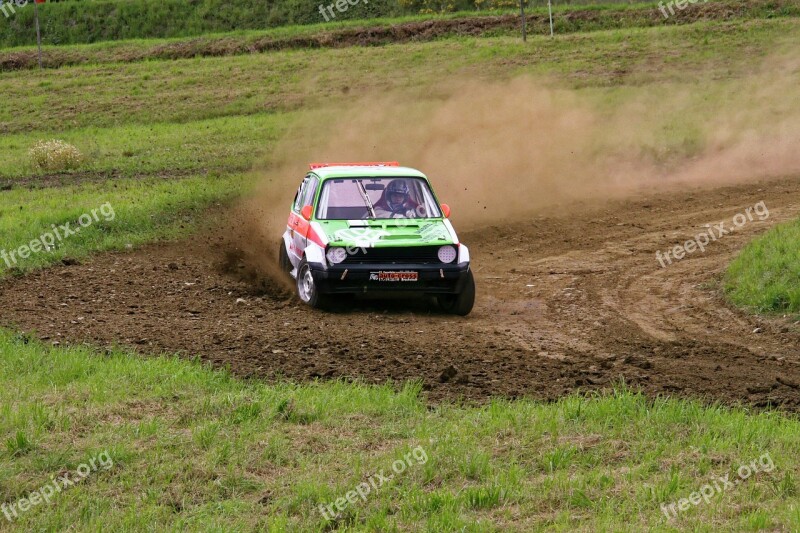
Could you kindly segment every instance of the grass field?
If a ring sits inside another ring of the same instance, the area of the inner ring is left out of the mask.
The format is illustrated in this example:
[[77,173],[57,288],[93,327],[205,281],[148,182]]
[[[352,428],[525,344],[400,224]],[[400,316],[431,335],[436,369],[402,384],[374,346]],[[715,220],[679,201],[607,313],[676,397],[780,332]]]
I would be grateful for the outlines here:
[[526,74],[555,78],[561,84],[577,88],[616,88],[620,99],[631,86],[651,86],[654,104],[662,93],[717,79],[731,79],[751,73],[766,56],[797,40],[799,31],[794,18],[740,23],[700,23],[690,26],[612,31],[573,35],[554,40],[544,37],[533,38],[526,46],[515,38],[453,39],[437,42],[368,48],[356,47],[326,50],[301,50],[228,57],[88,65],[51,71],[19,71],[0,74],[0,89],[7,104],[0,108],[0,133],[7,134],[69,131],[88,127],[107,128],[127,125],[182,124],[215,118],[290,111],[349,102],[378,86],[385,90],[416,88],[423,95],[442,77],[455,76],[495,80]]
[[[0,226],[3,235],[0,250],[7,253],[0,263],[0,273],[21,272],[67,259],[84,260],[91,252],[114,249],[125,249],[155,240],[185,237],[198,228],[208,227],[208,209],[224,201],[238,197],[248,187],[246,178],[240,174],[232,174],[224,177],[189,177],[174,181],[151,179],[122,179],[87,185],[42,189],[33,194],[28,189],[13,189],[3,193],[3,206],[0,210]],[[28,258],[9,254],[46,234],[55,235],[41,240],[52,249],[31,254]],[[79,218],[109,204],[102,214],[98,214],[90,225],[80,227]],[[71,235],[66,231],[57,234],[53,227],[70,223],[69,230],[80,229],[78,233]]]
[[[372,24],[382,18],[429,19],[453,14],[492,15],[517,12],[518,4],[507,0],[457,0],[446,2],[435,0],[376,0],[354,3],[326,18],[319,11],[320,2],[309,0],[277,0],[268,4],[254,0],[200,0],[190,3],[177,0],[141,0],[137,2],[122,0],[88,1],[66,0],[40,7],[40,24],[45,45],[59,45],[150,38],[192,37],[214,33],[284,27],[291,25],[316,26],[316,30],[335,28],[343,23],[357,25]],[[590,31],[623,26],[672,24],[681,22],[686,16],[679,11],[667,21],[656,9],[656,2],[617,0],[564,0],[555,4],[556,24],[559,32]],[[15,10],[0,27],[0,46],[17,46],[35,44],[34,10],[28,5]],[[745,4],[728,1],[718,2],[728,6],[724,10],[753,17],[798,14],[795,0],[754,0]],[[530,14],[547,14],[547,1],[531,0],[525,3]],[[561,17],[561,12],[578,11],[595,11],[596,17]]]
[[[291,111],[280,115],[267,113],[196,120],[189,123],[154,122],[147,124],[122,124],[117,126],[101,127],[93,125],[49,133],[78,147],[88,159],[78,172],[89,173],[113,173],[126,177],[148,175],[192,173],[234,173],[250,170],[253,161],[264,156],[267,147],[278,139],[286,122],[294,120]],[[32,165],[28,151],[33,144],[48,134],[42,130],[2,136],[0,143],[0,176],[8,181],[15,179],[47,175],[47,172]]]
[[[501,10],[461,12],[438,15],[431,14],[364,20],[333,20],[329,22],[276,27],[265,30],[243,29],[250,26],[236,26],[236,31],[163,39],[147,33],[134,40],[94,40],[87,37],[64,39],[45,31],[42,64],[47,68],[95,63],[132,62],[154,59],[178,59],[240,55],[291,49],[342,48],[352,46],[375,46],[408,42],[434,41],[461,36],[480,37],[519,36],[518,12],[513,10]],[[714,2],[696,10],[678,11],[675,16],[664,19],[657,4],[650,3],[622,4],[613,2],[578,6],[558,3],[554,9],[553,25],[558,35],[607,30],[626,30],[689,24],[697,22],[727,22],[800,16],[800,4],[793,0],[759,0],[755,2]],[[0,52],[0,71],[38,68],[37,48],[21,46]],[[527,30],[531,37],[549,35],[549,11],[540,7],[527,10]],[[65,46],[69,43],[94,43]]]
[[775,228],[748,245],[730,266],[726,279],[726,291],[734,303],[758,312],[785,313],[800,313],[800,222],[796,221]]
[[[678,401],[649,401],[624,389],[607,396],[566,398],[553,405],[496,401],[480,408],[445,404],[429,410],[413,383],[399,389],[342,383],[304,385],[247,383],[175,358],[142,359],[114,349],[101,356],[84,348],[50,348],[6,332],[0,338],[0,433],[5,445],[0,455],[0,499],[13,503],[46,485],[55,473],[68,473],[106,451],[114,466],[91,473],[83,483],[20,515],[16,525],[27,530],[97,529],[136,530],[152,527],[197,530],[276,530],[321,531],[336,527],[357,530],[498,531],[692,529],[700,531],[794,529],[800,527],[796,472],[800,464],[795,447],[800,423],[777,414],[757,414]],[[726,474],[732,483],[740,466],[755,461],[761,471],[668,519],[660,505],[676,503]],[[350,503],[336,520],[326,520],[319,508],[335,502],[380,472],[395,477]],[[415,452],[404,466],[394,464]]]
[[[114,464],[9,522],[0,515],[0,530],[188,529],[193,530],[418,530],[422,531],[643,530],[751,531],[800,529],[796,444],[800,423],[794,416],[673,400],[648,400],[623,387],[606,396],[568,397],[554,404],[497,400],[482,406],[425,403],[416,384],[364,385],[344,382],[305,384],[246,382],[170,355],[147,359],[117,348],[50,346],[5,330],[0,335],[0,503],[15,504],[52,480],[107,451]],[[373,91],[401,89],[436,99],[439,77],[506,79],[521,75],[537,76],[544,84],[569,87],[606,110],[632,100],[659,125],[653,144],[690,154],[704,138],[684,118],[665,114],[660,104],[672,94],[704,89],[693,105],[695,120],[714,117],[714,99],[735,98],[733,82],[756,70],[765,58],[800,38],[798,21],[788,18],[579,33],[552,40],[534,36],[526,45],[511,37],[457,38],[380,47],[286,51],[225,57],[115,62],[110,44],[63,49],[93,57],[86,65],[1,73],[0,179],[8,190],[0,191],[0,250],[14,250],[51,229],[107,202],[115,208],[115,220],[98,223],[54,251],[19,261],[19,269],[41,268],[70,256],[85,260],[92,252],[186,236],[207,224],[208,207],[232,200],[260,178],[259,167],[289,126],[321,109],[349,105]],[[782,290],[796,304],[796,224],[753,244],[731,270],[742,288],[737,301],[774,309]],[[48,174],[31,167],[26,151],[39,139],[64,138],[88,156],[83,167],[63,174],[76,182],[64,187],[39,187]],[[318,511],[420,447],[426,457],[328,522]],[[660,507],[688,499],[703,486],[767,455],[775,465],[668,519]],[[774,292],[762,290],[769,272],[788,272]],[[159,43],[147,41],[112,46],[149,48]],[[751,273],[749,257],[764,258]]]

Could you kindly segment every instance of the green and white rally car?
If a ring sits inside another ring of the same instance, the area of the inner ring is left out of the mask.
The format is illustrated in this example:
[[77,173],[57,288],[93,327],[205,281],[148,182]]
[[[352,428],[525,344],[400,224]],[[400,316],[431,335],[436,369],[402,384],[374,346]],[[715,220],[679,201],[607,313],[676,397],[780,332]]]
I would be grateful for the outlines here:
[[400,293],[433,296],[445,311],[461,315],[469,314],[474,305],[475,289],[468,248],[460,242],[449,220],[450,208],[439,203],[426,176],[417,170],[400,166],[395,162],[376,163],[314,164],[298,189],[280,247],[280,267],[296,279],[299,298],[313,307],[324,307],[335,294],[367,294],[381,296]]

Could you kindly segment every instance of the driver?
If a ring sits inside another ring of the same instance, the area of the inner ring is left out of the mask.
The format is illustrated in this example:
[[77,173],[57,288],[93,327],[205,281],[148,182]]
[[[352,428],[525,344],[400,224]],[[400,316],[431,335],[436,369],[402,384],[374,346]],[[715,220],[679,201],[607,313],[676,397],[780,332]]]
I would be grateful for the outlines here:
[[374,205],[376,217],[381,218],[414,218],[417,216],[416,211],[418,205],[410,197],[408,183],[403,179],[395,179],[388,184],[380,200]]

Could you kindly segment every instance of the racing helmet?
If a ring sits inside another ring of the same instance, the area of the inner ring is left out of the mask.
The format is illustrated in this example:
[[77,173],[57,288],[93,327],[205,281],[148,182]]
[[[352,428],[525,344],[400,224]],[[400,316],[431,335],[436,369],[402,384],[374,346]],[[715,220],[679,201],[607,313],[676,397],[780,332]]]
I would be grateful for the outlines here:
[[401,179],[397,179],[390,182],[386,188],[385,195],[386,203],[390,211],[394,213],[400,212],[404,210],[405,206],[409,199],[409,189],[405,180]]

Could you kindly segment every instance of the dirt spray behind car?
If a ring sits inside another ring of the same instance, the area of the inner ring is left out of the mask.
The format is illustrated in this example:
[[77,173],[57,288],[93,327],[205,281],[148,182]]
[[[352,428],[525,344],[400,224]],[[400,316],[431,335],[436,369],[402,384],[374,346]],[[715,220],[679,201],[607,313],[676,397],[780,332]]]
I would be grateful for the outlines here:
[[[724,99],[708,102],[698,87],[679,88],[618,103],[612,107],[599,108],[589,92],[549,87],[529,77],[503,82],[460,82],[457,88],[442,88],[435,99],[420,101],[416,95],[397,93],[359,100],[358,109],[346,110],[332,128],[321,157],[396,159],[408,165],[423,169],[436,183],[443,201],[459,206],[453,217],[460,227],[475,228],[499,221],[525,218],[549,208],[576,209],[575,202],[602,203],[609,199],[636,196],[643,192],[739,182],[750,178],[783,175],[800,170],[800,157],[794,147],[800,139],[800,106],[788,102],[785,95],[793,93],[791,76],[779,77],[772,71],[738,81]],[[669,136],[682,115],[694,116],[704,107],[708,117],[674,140]],[[778,77],[766,85],[758,76]],[[780,111],[780,119],[764,110]]]
[[272,295],[289,297],[294,288],[292,283],[278,267],[278,250],[274,236],[285,224],[285,220],[280,220],[291,200],[291,195],[287,193],[288,188],[279,186],[275,180],[263,180],[252,195],[239,200],[224,214],[217,230],[212,233],[210,244],[217,256],[217,262],[220,269],[241,279]]
[[[793,92],[791,75],[793,59],[769,59],[754,75],[733,82],[725,97],[708,102],[701,87],[668,87],[662,92],[599,108],[589,92],[557,88],[528,77],[499,82],[474,81],[442,82],[428,99],[411,90],[353,98],[353,91],[326,106],[302,114],[256,171],[264,181],[248,200],[258,208],[247,210],[254,219],[241,215],[243,235],[236,248],[248,250],[256,264],[270,265],[276,252],[258,238],[267,239],[281,227],[290,196],[308,161],[343,160],[397,160],[422,169],[436,182],[441,201],[460,206],[454,213],[454,222],[467,231],[502,221],[522,219],[553,208],[565,214],[586,204],[636,195],[642,191],[718,184],[800,171],[800,159],[793,147],[800,141],[800,107],[784,96]],[[699,113],[702,108],[707,116],[693,140],[668,138],[675,121],[687,113]]]

